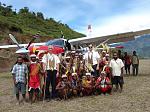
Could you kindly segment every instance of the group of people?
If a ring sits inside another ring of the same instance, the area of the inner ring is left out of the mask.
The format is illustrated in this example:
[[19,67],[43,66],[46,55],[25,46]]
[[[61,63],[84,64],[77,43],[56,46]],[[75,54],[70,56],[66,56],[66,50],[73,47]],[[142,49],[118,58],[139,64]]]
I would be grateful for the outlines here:
[[124,57],[122,58],[123,60],[124,61],[126,74],[129,74],[130,76],[130,70],[132,64],[132,70],[133,76],[137,76],[138,75],[138,71],[140,70],[138,70],[139,66],[139,59],[136,53],[136,51],[133,51],[133,55],[131,56],[126,52],[124,53]]
[[[20,102],[19,93],[22,92],[23,102],[27,101],[26,100],[26,85],[28,89],[29,101],[32,103],[37,100],[44,100],[48,101],[51,99],[67,99],[72,97],[83,96],[95,95],[102,94],[112,94],[111,92],[114,84],[115,86],[115,91],[122,92],[124,83],[123,76],[123,71],[124,65],[129,69],[127,58],[129,57],[126,53],[124,57],[119,53],[113,51],[112,60],[109,52],[103,51],[100,53],[93,49],[93,47],[90,43],[89,47],[89,51],[84,54],[73,51],[69,51],[64,54],[60,56],[51,53],[52,46],[49,47],[49,51],[44,53],[42,56],[37,58],[37,54],[30,54],[30,62],[24,62],[23,57],[19,56],[17,59],[17,63],[13,66],[12,71],[14,86],[17,101],[18,105]],[[139,61],[135,51],[134,51],[133,55],[130,61],[133,63],[133,68],[136,69],[136,76],[138,72],[138,67]],[[135,70],[134,73],[135,75]]]

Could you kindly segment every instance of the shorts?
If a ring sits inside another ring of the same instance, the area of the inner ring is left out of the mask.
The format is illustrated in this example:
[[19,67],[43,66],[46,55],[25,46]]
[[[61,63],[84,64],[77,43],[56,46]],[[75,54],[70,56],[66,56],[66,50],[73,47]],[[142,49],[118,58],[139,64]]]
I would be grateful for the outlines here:
[[119,76],[114,76],[112,79],[112,84],[124,84],[124,82],[123,77]]
[[19,94],[20,91],[22,94],[26,94],[26,84],[25,84],[21,82],[17,82],[19,83],[15,84],[14,89],[15,94]]
[[129,64],[125,64],[125,70],[130,70],[130,65]]

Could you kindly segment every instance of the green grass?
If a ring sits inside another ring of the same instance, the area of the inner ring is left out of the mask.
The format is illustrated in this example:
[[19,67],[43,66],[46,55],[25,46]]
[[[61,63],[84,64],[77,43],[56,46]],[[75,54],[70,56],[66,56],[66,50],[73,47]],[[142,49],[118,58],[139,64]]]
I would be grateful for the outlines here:
[[8,79],[13,77],[9,74],[10,75],[6,75],[0,76],[1,79]]
[[[7,6],[5,7],[4,8],[1,4],[0,9],[0,30],[1,30],[0,34],[3,35],[5,35],[10,32],[16,32],[20,33],[24,35],[33,35],[40,31],[40,35],[43,36],[48,36],[54,38],[62,37],[61,36],[61,30],[64,34],[65,38],[71,39],[72,38],[82,37],[85,36],[85,35],[72,30],[69,26],[60,22],[55,21],[53,18],[47,19],[42,19],[33,14],[32,11],[30,11],[26,13],[19,13],[13,14],[13,10],[11,8],[10,12],[8,12],[7,11]],[[4,11],[7,12],[7,16],[3,14]],[[2,37],[4,38],[6,36]]]

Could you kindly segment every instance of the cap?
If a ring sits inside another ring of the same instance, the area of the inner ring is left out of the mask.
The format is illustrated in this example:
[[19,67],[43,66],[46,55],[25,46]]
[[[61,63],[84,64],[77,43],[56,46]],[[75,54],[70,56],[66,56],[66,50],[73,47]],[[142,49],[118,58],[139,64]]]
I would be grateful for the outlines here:
[[81,56],[84,54],[80,53],[77,55]]
[[75,51],[71,51],[72,54],[73,52],[73,54],[77,52]]
[[91,73],[87,72],[89,73],[86,73],[86,76],[91,76]]
[[78,74],[74,72],[73,74],[72,72],[72,76],[76,76]]
[[31,54],[30,57],[35,57],[36,59],[36,55],[35,54]]
[[85,74],[83,77],[82,75],[82,78],[86,78]]
[[102,53],[106,53],[105,49],[104,51],[103,49]]
[[72,57],[68,56],[66,57],[64,58],[66,59],[70,59]]
[[67,75],[62,75],[62,78],[67,78]]
[[108,57],[109,57],[109,54],[104,55]]

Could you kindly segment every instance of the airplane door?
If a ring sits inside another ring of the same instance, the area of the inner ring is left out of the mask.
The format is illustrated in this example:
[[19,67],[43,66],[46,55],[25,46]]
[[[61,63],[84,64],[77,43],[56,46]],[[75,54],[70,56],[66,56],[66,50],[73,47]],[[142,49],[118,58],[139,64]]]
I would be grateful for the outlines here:
[[65,50],[71,50],[71,44],[67,41],[69,40],[65,41]]

